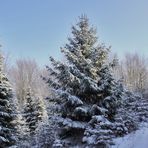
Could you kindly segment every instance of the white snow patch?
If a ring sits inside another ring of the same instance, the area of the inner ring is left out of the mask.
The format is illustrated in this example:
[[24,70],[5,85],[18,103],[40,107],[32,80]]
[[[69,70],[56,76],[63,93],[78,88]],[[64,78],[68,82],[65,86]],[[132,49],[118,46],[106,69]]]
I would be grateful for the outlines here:
[[115,144],[116,145],[111,146],[111,148],[148,148],[148,124],[143,124],[140,129],[135,132],[132,133],[122,138],[118,138],[114,140]]

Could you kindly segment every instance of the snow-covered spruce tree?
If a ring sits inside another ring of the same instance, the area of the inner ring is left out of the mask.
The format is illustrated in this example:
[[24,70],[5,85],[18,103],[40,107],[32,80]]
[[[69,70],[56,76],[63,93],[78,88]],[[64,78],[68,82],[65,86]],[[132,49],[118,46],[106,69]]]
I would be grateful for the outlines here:
[[14,145],[15,145],[16,141],[15,135],[16,131],[16,129],[13,122],[14,122],[15,118],[14,111],[14,107],[12,103],[13,102],[12,99],[13,95],[11,86],[8,80],[3,71],[3,58],[0,52],[0,147],[5,148],[3,147],[8,147]]
[[19,140],[23,140],[28,137],[26,136],[29,135],[29,127],[27,127],[25,120],[23,117],[23,116],[19,110],[18,113],[18,114],[16,122],[17,130],[17,135]]
[[50,78],[46,79],[48,84],[52,87],[54,92],[56,96],[54,99],[56,102],[56,108],[59,112],[59,115],[56,120],[59,122],[61,129],[60,135],[62,142],[66,139],[68,139],[72,142],[68,144],[76,145],[84,143],[84,145],[95,145],[100,146],[111,142],[111,138],[115,136],[120,135],[128,131],[124,127],[124,123],[115,124],[115,120],[114,118],[117,112],[117,108],[120,103],[122,92],[117,89],[118,86],[111,73],[111,67],[107,60],[110,48],[108,48],[103,44],[97,43],[96,28],[90,27],[88,19],[85,15],[81,16],[79,21],[76,25],[72,27],[72,38],[68,38],[69,42],[65,47],[61,49],[65,56],[67,61],[64,63],[55,60],[51,56],[50,60],[53,67],[51,68],[47,66],[47,69],[50,74]]
[[31,91],[30,87],[27,92],[26,98],[26,102],[23,115],[25,119],[26,123],[26,124],[29,128],[31,134],[34,133],[34,132],[36,129],[38,125],[39,121],[43,120],[42,119],[43,113],[43,109],[39,101],[38,103],[38,100],[35,100],[35,99],[31,92]]

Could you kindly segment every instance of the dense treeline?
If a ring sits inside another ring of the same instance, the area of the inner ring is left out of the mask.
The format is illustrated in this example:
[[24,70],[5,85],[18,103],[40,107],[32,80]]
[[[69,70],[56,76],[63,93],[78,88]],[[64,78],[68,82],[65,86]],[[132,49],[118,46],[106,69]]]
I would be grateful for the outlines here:
[[139,55],[136,53],[130,54],[132,53],[127,53],[124,58],[125,59],[120,60],[116,68],[115,69],[116,76],[119,78],[119,77],[123,79],[124,83],[131,91],[138,92],[144,95],[145,94],[147,94],[148,85],[148,76],[147,78],[148,71],[147,64],[148,66],[147,59],[147,58],[143,56]]
[[[36,62],[32,60],[22,59],[16,61],[16,65],[12,67],[8,66],[9,58],[3,59],[1,53],[0,58],[0,141],[1,147],[8,147],[8,146],[21,148],[23,147],[28,148],[33,147],[37,148],[62,147],[101,147],[101,148],[108,147],[113,143],[113,138],[125,135],[138,128],[139,122],[147,120],[146,99],[142,98],[142,95],[146,95],[147,91],[147,67],[146,58],[141,57],[137,54],[127,54],[123,60],[118,59],[116,56],[110,60],[111,48],[106,46],[98,40],[96,29],[89,24],[88,18],[83,14],[76,25],[72,26],[72,35],[68,39],[68,43],[60,49],[64,56],[64,61],[58,61],[51,57],[50,58],[50,66],[46,66],[46,71],[39,68]],[[140,94],[138,96],[131,92],[136,92]],[[12,83],[13,89],[12,88],[9,83]],[[143,106],[139,104],[143,102]]]

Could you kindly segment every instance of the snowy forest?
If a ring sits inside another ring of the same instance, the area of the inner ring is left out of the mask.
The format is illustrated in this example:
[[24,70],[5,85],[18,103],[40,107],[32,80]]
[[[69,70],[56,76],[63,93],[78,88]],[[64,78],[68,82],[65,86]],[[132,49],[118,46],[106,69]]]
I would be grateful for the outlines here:
[[67,42],[64,46],[60,48],[63,56],[61,60],[53,57],[49,57],[49,63],[46,64],[46,67],[40,67],[34,59],[25,59],[21,58],[17,60],[13,66],[11,67],[9,55],[3,51],[3,46],[1,47],[0,60],[0,148],[86,148],[117,148],[116,143],[116,139],[124,137],[138,130],[140,126],[148,121],[148,67],[147,58],[136,53],[126,53],[123,58],[119,58],[117,54],[112,52],[111,46],[107,47],[104,43],[100,42],[96,27],[91,23],[86,15],[81,15],[71,28],[71,33],[67,40]]

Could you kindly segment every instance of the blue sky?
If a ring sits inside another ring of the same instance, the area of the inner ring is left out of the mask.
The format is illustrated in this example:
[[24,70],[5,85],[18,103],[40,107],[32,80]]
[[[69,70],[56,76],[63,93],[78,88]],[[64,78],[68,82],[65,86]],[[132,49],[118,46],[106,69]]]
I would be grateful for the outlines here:
[[136,51],[147,56],[148,56],[148,1],[146,0],[0,0],[0,43],[3,47],[2,49],[10,54],[13,62],[18,58],[28,57],[33,58],[41,65],[48,64],[48,57],[53,56],[57,58],[61,58],[60,47],[64,45],[67,41],[67,37],[71,35],[71,25],[76,23],[78,16],[84,13],[87,14],[90,19],[91,24],[97,27],[99,39],[107,45],[111,45],[113,51],[117,53],[120,57],[127,52],[134,52]]

